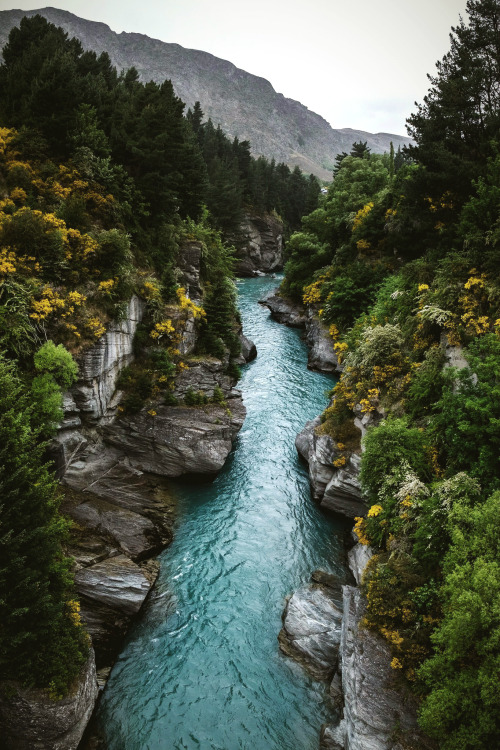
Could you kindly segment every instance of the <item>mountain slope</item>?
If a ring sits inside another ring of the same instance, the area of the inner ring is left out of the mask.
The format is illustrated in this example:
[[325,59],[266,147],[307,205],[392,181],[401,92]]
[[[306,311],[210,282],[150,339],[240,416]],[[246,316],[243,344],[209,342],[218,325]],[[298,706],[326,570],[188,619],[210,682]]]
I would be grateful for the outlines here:
[[5,45],[11,28],[19,24],[22,17],[40,14],[56,25],[63,27],[69,35],[78,37],[85,48],[98,52],[107,51],[118,70],[136,67],[142,81],[171,79],[176,93],[189,107],[200,101],[205,117],[220,125],[228,136],[250,141],[253,155],[263,155],[316,174],[323,179],[330,179],[335,155],[343,151],[349,151],[354,141],[366,141],[374,153],[388,151],[391,139],[396,147],[409,142],[409,138],[383,133],[373,134],[348,128],[339,130],[332,129],[326,120],[303,105],[276,92],[268,81],[239,69],[231,63],[202,51],[186,49],[177,44],[167,43],[136,33],[115,33],[105,24],[82,19],[66,11],[50,8],[30,11],[14,10],[0,11],[0,49]]

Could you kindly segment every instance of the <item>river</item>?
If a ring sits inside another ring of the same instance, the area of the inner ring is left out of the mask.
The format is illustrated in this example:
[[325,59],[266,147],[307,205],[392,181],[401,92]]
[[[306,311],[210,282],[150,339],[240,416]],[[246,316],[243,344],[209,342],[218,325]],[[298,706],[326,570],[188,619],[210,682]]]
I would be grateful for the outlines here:
[[294,438],[306,422],[324,409],[333,380],[329,376],[307,370],[307,351],[298,331],[272,322],[267,309],[257,304],[258,299],[276,286],[276,280],[266,277],[238,282],[239,302],[245,334],[256,343],[258,359],[243,368],[240,384],[248,415],[224,469],[213,482],[196,484],[175,482],[179,506],[174,542],[161,556],[161,568],[154,595],[149,601],[138,624],[134,627],[113,670],[99,708],[97,724],[110,750],[317,750],[320,724],[331,716],[325,684],[311,680],[299,666],[279,652],[277,640],[285,597],[307,581],[315,567],[342,574],[341,554],[343,525],[322,512],[311,500],[307,472],[295,453]]

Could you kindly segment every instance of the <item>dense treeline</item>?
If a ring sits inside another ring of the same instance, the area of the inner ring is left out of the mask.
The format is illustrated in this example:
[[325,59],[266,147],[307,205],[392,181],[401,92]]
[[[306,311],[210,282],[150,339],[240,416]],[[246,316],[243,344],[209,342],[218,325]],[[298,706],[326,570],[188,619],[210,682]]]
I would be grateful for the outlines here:
[[[172,403],[173,377],[186,366],[178,349],[186,321],[193,321],[198,331],[198,352],[221,358],[229,374],[236,379],[239,319],[232,268],[234,248],[244,210],[278,212],[289,230],[299,226],[301,214],[317,206],[319,183],[284,165],[252,158],[248,141],[231,140],[204,118],[198,104],[186,114],[170,83],[140,83],[136,69],[117,73],[106,53],[97,57],[40,16],[25,19],[10,34],[0,71],[0,442],[2,453],[0,519],[0,676],[47,688],[54,698],[67,692],[87,654],[87,639],[81,625],[69,565],[62,552],[67,529],[58,512],[57,486],[43,460],[45,446],[62,419],[62,392],[78,377],[74,356],[101,338],[110,320],[122,317],[133,293],[146,301],[146,312],[135,339],[137,361],[121,374],[120,386],[126,393],[120,409],[129,413],[155,403]],[[193,241],[201,251],[201,298],[192,299],[179,282],[179,248]],[[187,405],[207,402],[198,393]],[[218,389],[213,399],[224,399]]]
[[500,188],[500,3],[496,0],[468,0],[468,18],[452,30],[450,51],[438,65],[426,98],[408,122],[415,144],[399,155],[374,156],[364,151],[339,157],[334,180],[322,204],[303,220],[302,230],[291,237],[283,292],[312,306],[330,329],[334,346],[345,367],[320,428],[336,440],[339,455],[334,464],[340,468],[360,446],[360,432],[354,418],[372,415],[362,454],[361,482],[369,505],[367,516],[356,521],[359,540],[375,549],[363,581],[368,603],[364,625],[376,629],[391,645],[394,677],[420,697],[420,724],[442,750],[483,750],[500,745],[500,708],[497,697],[500,660]]
[[[184,104],[175,94],[170,81],[141,83],[134,67],[118,74],[106,52],[100,55],[84,50],[78,40],[68,38],[66,33],[39,16],[22,19],[20,27],[13,29],[4,51],[4,64],[0,70],[0,115],[4,125],[17,128],[24,127],[39,133],[38,148],[58,159],[72,158],[77,166],[91,171],[94,179],[107,187],[117,199],[125,196],[135,202],[133,216],[128,216],[128,228],[143,231],[137,238],[144,244],[144,227],[171,221],[176,214],[198,220],[206,204],[216,227],[235,233],[244,207],[249,205],[259,210],[276,210],[292,230],[297,227],[303,214],[314,205],[319,193],[318,181],[311,176],[308,180],[297,168],[293,172],[285,165],[251,157],[249,141],[230,140],[210,122],[203,124],[203,114],[198,104],[184,116]],[[143,214],[137,211],[138,196],[129,193],[134,187],[144,202]],[[124,179],[122,168],[133,181],[133,186]]]

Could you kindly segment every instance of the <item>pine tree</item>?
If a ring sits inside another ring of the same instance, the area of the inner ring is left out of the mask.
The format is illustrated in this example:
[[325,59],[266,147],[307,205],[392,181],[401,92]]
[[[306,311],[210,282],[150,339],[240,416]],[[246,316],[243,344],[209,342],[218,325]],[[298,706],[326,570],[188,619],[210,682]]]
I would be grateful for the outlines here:
[[51,688],[52,694],[61,695],[66,691],[86,658],[87,638],[79,621],[78,604],[74,599],[69,560],[63,556],[61,545],[67,525],[59,514],[56,482],[42,462],[43,445],[37,444],[31,429],[28,405],[12,366],[0,358],[0,662],[0,673],[3,678],[17,679],[26,684]]

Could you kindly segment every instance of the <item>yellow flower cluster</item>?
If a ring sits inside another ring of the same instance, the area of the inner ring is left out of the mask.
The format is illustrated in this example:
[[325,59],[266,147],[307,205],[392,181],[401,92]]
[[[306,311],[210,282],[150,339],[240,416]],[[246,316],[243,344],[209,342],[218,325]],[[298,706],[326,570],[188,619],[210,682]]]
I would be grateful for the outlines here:
[[383,512],[383,508],[382,506],[377,504],[378,505],[375,505],[371,506],[367,514],[368,518],[377,517],[381,513]]
[[321,278],[314,282],[309,285],[305,286],[303,290],[303,303],[304,305],[319,303],[321,300],[321,287],[325,277],[321,277]]
[[355,524],[353,530],[358,538],[359,543],[368,546],[370,543],[370,541],[366,534],[366,526],[365,519],[361,517],[355,517]]
[[99,318],[97,316],[93,316],[88,319],[85,323],[85,327],[92,337],[96,339],[100,338],[106,331],[106,328]]
[[354,218],[353,223],[353,231],[357,230],[365,220],[373,208],[375,203],[370,202],[364,206],[357,212]]
[[103,293],[108,296],[110,296],[117,282],[117,279],[108,279],[110,280],[101,281],[98,286],[98,291]]
[[170,319],[156,323],[154,328],[150,333],[150,337],[157,341],[158,341],[165,335],[169,336],[175,332],[175,328],[172,323]]
[[185,288],[180,287],[176,290],[176,294],[180,307],[184,310],[190,311],[193,315],[194,318],[205,318],[206,314],[204,310],[201,306],[198,306],[187,297]]
[[68,617],[74,625],[79,626],[81,625],[80,604],[78,600],[70,600],[66,602],[67,612]]
[[371,243],[369,242],[365,239],[361,239],[356,242],[356,246],[358,250],[362,252],[365,251],[369,250],[371,247]]
[[141,291],[142,296],[148,301],[155,300],[161,300],[161,295],[159,287],[157,283],[153,280],[148,280],[143,283]]
[[17,272],[16,271],[16,257],[15,253],[8,248],[4,248],[0,250],[0,275],[5,275]]
[[347,460],[345,455],[341,455],[336,459],[332,462],[334,467],[339,468],[344,467],[347,461]]

